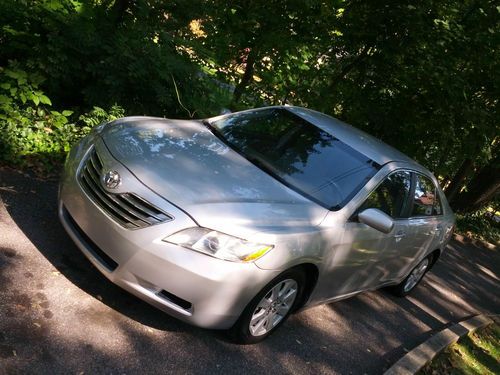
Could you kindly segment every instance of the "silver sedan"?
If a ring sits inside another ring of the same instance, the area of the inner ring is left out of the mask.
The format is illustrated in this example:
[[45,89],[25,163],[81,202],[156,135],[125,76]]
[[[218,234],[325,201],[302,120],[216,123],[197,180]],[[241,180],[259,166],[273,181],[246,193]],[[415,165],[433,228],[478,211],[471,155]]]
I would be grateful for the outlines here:
[[65,229],[83,253],[111,281],[176,318],[203,327],[227,330],[236,342],[253,343],[262,340],[280,326],[293,311],[346,298],[363,291],[390,286],[394,293],[403,297],[414,288],[444,250],[454,228],[454,216],[435,178],[429,171],[398,151],[365,133],[324,114],[299,107],[278,106],[238,112],[204,120],[175,120],[147,117],[128,117],[98,126],[73,149],[68,156],[60,187],[59,215]]

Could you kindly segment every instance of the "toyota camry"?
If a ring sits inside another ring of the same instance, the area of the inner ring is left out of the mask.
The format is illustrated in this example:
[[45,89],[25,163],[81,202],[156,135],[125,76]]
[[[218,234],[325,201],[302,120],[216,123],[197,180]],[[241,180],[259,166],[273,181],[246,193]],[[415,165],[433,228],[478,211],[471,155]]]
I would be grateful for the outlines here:
[[283,323],[292,311],[350,297],[363,291],[387,287],[400,297],[408,294],[437,260],[449,241],[454,225],[454,216],[435,177],[415,161],[375,138],[330,116],[300,107],[276,106],[231,113],[204,120],[177,120],[149,117],[128,117],[95,127],[68,155],[60,185],[59,214],[63,226],[81,251],[109,280],[174,317],[198,326],[226,330],[239,343],[253,343],[262,340]]

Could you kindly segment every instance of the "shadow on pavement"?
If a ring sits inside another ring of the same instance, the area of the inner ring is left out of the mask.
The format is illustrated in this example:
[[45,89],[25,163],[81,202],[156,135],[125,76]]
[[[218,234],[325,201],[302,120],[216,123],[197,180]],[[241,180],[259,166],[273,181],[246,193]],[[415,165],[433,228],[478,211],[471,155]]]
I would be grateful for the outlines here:
[[[202,373],[211,372],[244,372],[379,373],[435,331],[480,311],[499,312],[499,270],[500,260],[498,252],[479,248],[454,241],[436,265],[410,297],[406,299],[395,298],[384,291],[365,293],[350,299],[312,309],[293,316],[284,328],[262,343],[254,346],[239,346],[230,344],[218,333],[189,326],[161,312],[114,285],[98,272],[70,240],[58,220],[56,209],[57,184],[50,182],[41,182],[14,172],[0,170],[2,178],[0,184],[10,188],[0,189],[0,195],[11,218],[38,251],[68,280],[79,289],[110,307],[112,312],[90,308],[75,316],[75,325],[89,320],[103,326],[101,334],[107,335],[106,325],[112,323],[118,327],[121,345],[113,350],[102,350],[97,345],[98,338],[91,340],[71,340],[60,333],[57,337],[58,326],[29,332],[20,320],[8,322],[4,332],[12,331],[20,341],[42,342],[31,356],[39,365],[58,370],[115,372],[116,368],[125,371]],[[0,284],[4,288],[12,288],[14,283],[1,272],[8,268],[15,254],[15,249],[1,248],[0,253]],[[3,353],[11,353],[13,347],[0,331],[0,363]],[[28,367],[18,365],[12,372],[33,371]],[[19,296],[12,303],[23,303]],[[136,325],[120,316],[129,317]],[[148,328],[161,331],[151,333]],[[26,306],[34,302],[27,299]]]

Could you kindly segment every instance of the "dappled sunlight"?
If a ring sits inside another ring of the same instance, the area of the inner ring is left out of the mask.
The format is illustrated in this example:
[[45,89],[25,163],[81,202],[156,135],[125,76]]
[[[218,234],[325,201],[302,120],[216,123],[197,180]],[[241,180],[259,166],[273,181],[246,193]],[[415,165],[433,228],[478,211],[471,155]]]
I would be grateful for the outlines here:
[[449,321],[431,308],[422,303],[418,300],[410,296],[406,298],[417,307],[426,313],[434,319],[438,320],[441,323],[445,324]]
[[[105,143],[110,161],[86,171],[76,154],[91,143],[74,147],[63,180],[89,185],[92,172],[98,209],[71,187],[61,189],[66,211],[72,215],[98,257],[110,258],[110,269],[123,269],[133,257],[130,278],[150,296],[176,302],[168,296],[175,292],[195,316],[202,310],[207,292],[220,301],[217,306],[237,314],[244,303],[234,304],[232,294],[252,295],[270,276],[257,280],[213,272],[205,265],[228,266],[213,258],[168,244],[171,234],[189,227],[211,228],[181,245],[219,257],[227,249],[257,248],[255,266],[250,255],[240,267],[271,276],[302,261],[313,301],[337,301],[298,312],[266,341],[252,346],[236,346],[220,333],[193,327],[165,314],[118,287],[99,272],[71,240],[59,222],[57,212],[57,184],[0,167],[0,307],[0,374],[34,373],[49,374],[151,373],[196,374],[325,373],[380,374],[403,354],[439,330],[474,314],[500,314],[500,254],[494,244],[483,250],[479,241],[456,237],[408,298],[396,298],[386,290],[370,291],[408,278],[410,288],[429,264],[426,251],[441,248],[454,230],[498,243],[500,143],[498,117],[498,3],[491,1],[440,1],[382,6],[377,2],[313,1],[258,2],[106,0],[1,0],[0,5],[0,164],[29,170],[44,178],[57,177],[68,152],[81,138]],[[380,186],[378,177],[401,168],[415,171],[402,173],[399,188],[380,195],[378,208],[394,219],[353,222],[368,192]],[[236,121],[232,130],[214,126],[217,120],[240,117],[214,115],[269,105],[284,106],[270,111],[287,117],[258,118],[247,128]],[[229,286],[212,291],[209,284],[182,277],[194,265],[207,272],[206,279],[225,280]],[[445,191],[417,176],[422,165],[437,176]],[[149,248],[152,258],[142,257],[132,243],[117,245],[125,236]],[[107,174],[124,182],[113,194],[101,185]],[[140,222],[158,226],[135,232],[119,227]],[[186,267],[166,267],[161,257],[171,258]],[[319,125],[304,132],[308,119]],[[106,212],[116,224],[103,225]],[[391,223],[394,231],[384,236],[373,228],[388,231]],[[148,234],[154,235],[153,246],[146,245]],[[213,126],[195,118],[213,118]],[[190,299],[189,287],[201,298]],[[448,202],[457,215],[454,223]],[[274,312],[280,300],[266,311]],[[110,272],[115,283],[120,274]]]
[[[20,174],[2,182],[9,189],[0,189],[0,193],[6,205],[0,209],[0,226],[2,237],[0,256],[0,294],[5,302],[0,307],[7,315],[6,320],[0,320],[0,330],[9,338],[8,354],[15,350],[20,358],[32,358],[15,369],[30,371],[32,363],[72,372],[90,371],[96,373],[111,368],[119,372],[154,372],[160,362],[165,371],[186,373],[241,372],[242,368],[255,373],[269,372],[282,373],[379,373],[442,327],[479,312],[498,312],[498,275],[494,266],[498,264],[498,253],[453,242],[438,262],[409,297],[405,299],[396,298],[383,291],[363,293],[352,298],[308,309],[292,316],[282,328],[263,342],[252,346],[238,346],[227,341],[222,334],[189,326],[161,312],[117,287],[102,276],[72,243],[58,223],[55,204],[57,191],[55,184],[37,184],[32,188]],[[359,246],[359,256],[369,256],[364,246]],[[299,247],[301,240],[299,236],[293,239]],[[11,354],[7,363],[13,363],[15,357]],[[319,236],[315,247],[325,240]],[[25,342],[37,342],[36,347]],[[374,272],[382,272],[373,265]],[[39,196],[47,197],[40,203]],[[322,236],[333,234],[322,231]]]
[[500,279],[489,269],[481,265],[477,264],[475,265],[484,273],[488,276],[492,278],[497,281],[500,281]]

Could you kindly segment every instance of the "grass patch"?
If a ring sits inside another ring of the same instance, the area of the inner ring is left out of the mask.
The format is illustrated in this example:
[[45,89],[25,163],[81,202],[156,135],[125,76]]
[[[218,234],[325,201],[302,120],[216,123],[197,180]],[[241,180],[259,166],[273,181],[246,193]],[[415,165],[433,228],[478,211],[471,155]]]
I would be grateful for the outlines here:
[[500,374],[500,326],[497,324],[493,324],[466,336],[462,337],[458,342],[450,346],[436,357],[418,373],[421,375],[456,374],[493,375]]

